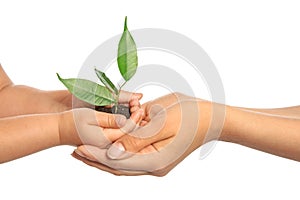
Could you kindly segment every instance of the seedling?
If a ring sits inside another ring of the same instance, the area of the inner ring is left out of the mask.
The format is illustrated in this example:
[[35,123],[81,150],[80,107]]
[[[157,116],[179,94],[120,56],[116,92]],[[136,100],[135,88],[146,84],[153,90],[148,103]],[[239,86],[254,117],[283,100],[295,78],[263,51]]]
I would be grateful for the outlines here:
[[[127,27],[127,17],[125,17],[124,30],[118,45],[118,55],[117,60],[119,71],[125,81],[118,89],[106,75],[105,73],[95,68],[95,72],[97,76],[103,85],[98,84],[89,80],[76,78],[64,79],[57,73],[58,78],[75,97],[90,104],[95,105],[96,110],[101,111],[113,113],[124,114],[128,119],[130,116],[130,112],[129,108],[118,104],[120,92],[123,86],[133,77],[136,72],[138,64],[138,61],[136,45]],[[106,107],[111,106],[113,107]]]

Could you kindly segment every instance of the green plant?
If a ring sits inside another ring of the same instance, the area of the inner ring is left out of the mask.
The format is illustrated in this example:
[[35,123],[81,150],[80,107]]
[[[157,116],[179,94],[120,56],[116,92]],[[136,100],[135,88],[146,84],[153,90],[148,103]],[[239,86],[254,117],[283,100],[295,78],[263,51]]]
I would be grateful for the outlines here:
[[64,79],[57,73],[58,78],[66,87],[71,93],[79,99],[93,105],[98,106],[116,105],[115,107],[117,110],[118,101],[120,92],[122,88],[133,76],[136,72],[138,64],[138,61],[136,45],[127,27],[127,17],[125,17],[124,30],[118,45],[118,54],[117,61],[119,70],[125,82],[117,88],[106,75],[105,73],[95,68],[95,72],[97,76],[104,86],[98,84],[89,80],[76,78]]

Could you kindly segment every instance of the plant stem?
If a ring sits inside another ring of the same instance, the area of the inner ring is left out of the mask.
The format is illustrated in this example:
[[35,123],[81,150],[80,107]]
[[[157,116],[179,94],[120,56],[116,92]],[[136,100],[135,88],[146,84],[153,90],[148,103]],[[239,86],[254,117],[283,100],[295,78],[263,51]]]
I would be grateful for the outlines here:
[[119,87],[119,91],[117,96],[117,100],[115,106],[115,113],[117,113],[118,106],[119,102],[119,98],[121,91],[122,87],[128,82],[126,81],[120,86]]

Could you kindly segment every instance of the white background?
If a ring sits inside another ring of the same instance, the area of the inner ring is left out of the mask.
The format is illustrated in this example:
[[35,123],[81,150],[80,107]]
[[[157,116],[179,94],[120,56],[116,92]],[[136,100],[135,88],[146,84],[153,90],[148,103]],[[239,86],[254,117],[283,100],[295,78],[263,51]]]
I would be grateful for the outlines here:
[[[227,104],[248,107],[277,107],[297,105],[300,101],[299,85],[300,49],[300,4],[296,1],[183,1],[179,3],[175,1],[128,1],[50,1],[0,1],[0,62],[16,84],[24,84],[44,89],[64,89],[54,74],[59,71],[65,77],[75,77],[86,57],[101,43],[122,31],[124,15],[129,15],[129,29],[150,28],[161,28],[173,30],[183,34],[197,42],[209,55],[216,65],[224,84]],[[300,163],[264,153],[233,144],[219,142],[213,152],[205,160],[198,160],[199,150],[194,152],[165,177],[161,178],[147,176],[139,177],[117,177],[87,166],[71,157],[72,147],[57,147],[7,163],[0,165],[0,199],[117,199],[187,199],[299,199]],[[145,100],[156,97],[148,94]]]

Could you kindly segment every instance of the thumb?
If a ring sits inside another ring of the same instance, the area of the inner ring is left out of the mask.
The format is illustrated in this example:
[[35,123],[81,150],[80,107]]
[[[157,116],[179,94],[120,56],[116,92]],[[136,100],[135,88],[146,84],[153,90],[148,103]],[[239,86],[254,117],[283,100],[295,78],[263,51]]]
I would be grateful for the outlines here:
[[164,121],[160,119],[161,120],[152,121],[145,126],[140,128],[133,132],[125,135],[118,139],[115,143],[111,145],[107,152],[107,156],[112,159],[122,159],[127,158],[133,155],[152,144],[161,140],[164,140],[168,135],[163,133],[166,131],[162,128],[163,126]]
[[[150,138],[146,139],[142,138],[138,138],[133,136],[127,135],[125,135],[113,144],[110,147],[107,151],[107,155],[110,159],[117,160],[128,158],[138,153],[138,154],[142,154],[141,150],[145,150],[152,144],[156,141],[154,138]],[[151,152],[153,152],[153,148],[156,148],[153,146],[151,150]],[[155,152],[158,149],[154,149]]]
[[148,146],[152,143],[148,141],[150,140],[142,140],[138,138],[135,138],[127,135],[122,137],[125,137],[119,141],[116,142],[109,148],[107,152],[107,156],[111,159],[115,160],[119,160],[131,157],[132,156],[147,146]]
[[136,99],[141,100],[143,96],[143,94],[141,93],[133,93],[132,99],[133,98],[138,98]]
[[120,114],[112,114],[101,112],[97,112],[95,111],[96,118],[97,122],[98,125],[103,128],[118,128],[124,126],[126,123],[126,117]]
[[155,142],[157,142],[165,139],[170,136],[166,133],[165,127],[166,117],[166,110],[163,110],[155,116],[148,124],[143,127],[141,127],[132,132],[128,134],[123,136],[119,139],[109,148],[107,152],[107,156],[112,159],[122,159],[127,158],[138,152],[148,146]]
[[119,103],[129,103],[129,101],[133,99],[137,99],[140,100],[143,96],[143,94],[141,93],[134,93],[126,91],[122,91],[124,90],[120,91],[119,98]]

